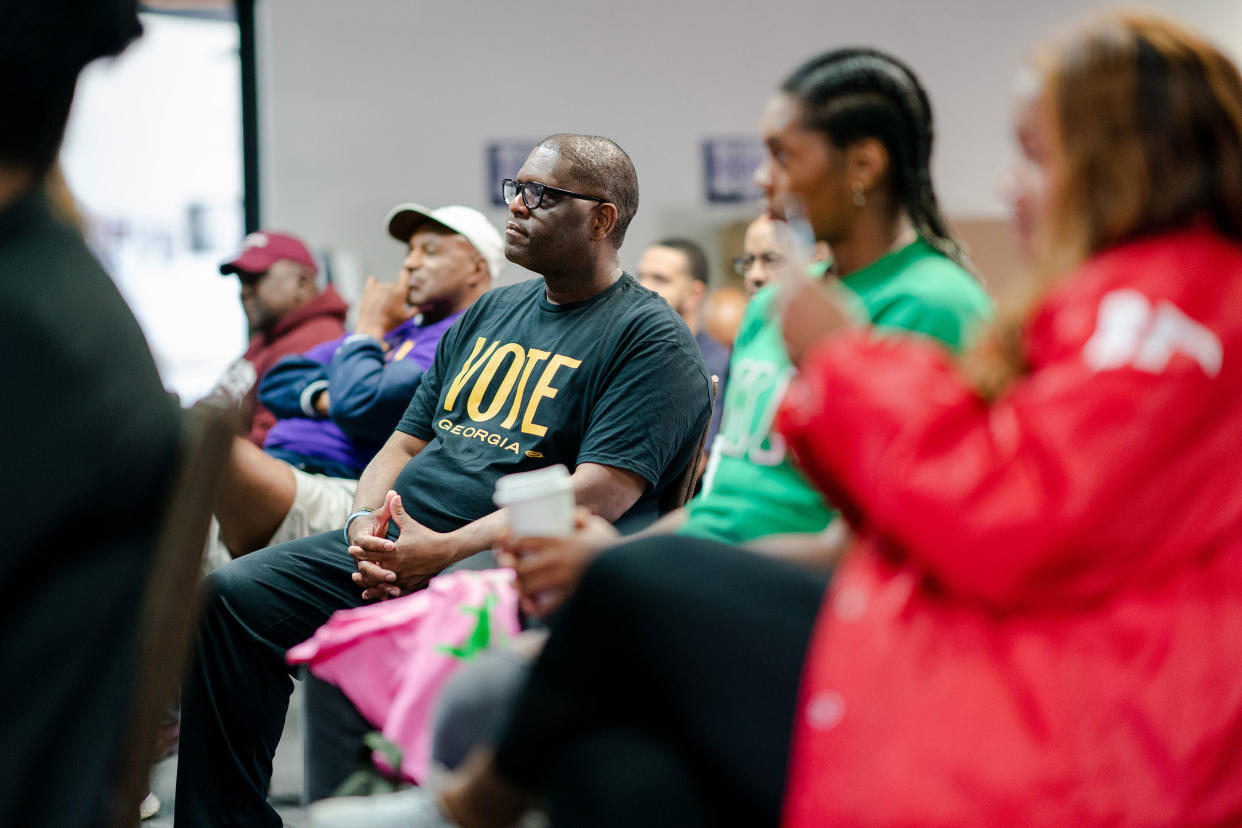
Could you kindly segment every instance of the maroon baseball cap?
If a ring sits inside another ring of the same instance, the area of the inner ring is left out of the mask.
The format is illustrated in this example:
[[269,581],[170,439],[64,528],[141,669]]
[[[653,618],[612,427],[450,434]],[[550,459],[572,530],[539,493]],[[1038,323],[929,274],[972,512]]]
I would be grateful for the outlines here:
[[313,273],[318,271],[314,260],[305,244],[295,236],[273,231],[261,230],[250,234],[244,239],[242,251],[232,259],[221,264],[219,269],[221,274],[228,275],[240,272],[251,274],[258,274],[267,271],[275,261],[283,258],[308,267]]

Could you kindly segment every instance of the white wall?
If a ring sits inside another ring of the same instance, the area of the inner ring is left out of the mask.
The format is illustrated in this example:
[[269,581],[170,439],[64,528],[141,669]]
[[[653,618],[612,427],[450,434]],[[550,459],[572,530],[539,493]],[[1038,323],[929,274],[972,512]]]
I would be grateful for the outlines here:
[[[237,26],[229,22],[143,14],[144,35],[115,60],[101,60],[87,67],[79,82],[60,160],[67,180],[85,215],[88,241],[109,270],[143,328],[166,386],[189,404],[210,391],[225,367],[246,348],[246,323],[238,299],[237,280],[220,278],[216,265],[236,250],[242,236],[240,85]],[[192,205],[204,220],[192,234],[188,215]]]
[[[396,270],[402,252],[386,235],[380,221],[390,205],[409,199],[432,205],[463,203],[482,208],[495,182],[485,179],[485,147],[492,139],[541,137],[557,130],[610,135],[632,155],[639,174],[642,202],[622,253],[622,263],[632,268],[645,243],[670,233],[687,234],[711,244],[718,224],[749,215],[747,208],[708,206],[704,200],[699,146],[702,137],[754,133],[762,102],[785,74],[803,59],[831,47],[869,43],[906,58],[928,85],[938,122],[935,172],[942,203],[953,217],[995,217],[1005,210],[994,185],[1010,151],[1006,122],[1011,78],[1028,47],[1088,9],[1112,6],[1097,0],[866,0],[724,0],[712,3],[636,0],[608,3],[541,0],[502,4],[485,0],[263,0],[260,9],[265,223],[300,231],[319,245],[357,251],[365,269],[387,278]],[[1242,3],[1237,0],[1160,0],[1154,4],[1213,34],[1236,57],[1242,54]],[[504,211],[490,210],[499,225]]]

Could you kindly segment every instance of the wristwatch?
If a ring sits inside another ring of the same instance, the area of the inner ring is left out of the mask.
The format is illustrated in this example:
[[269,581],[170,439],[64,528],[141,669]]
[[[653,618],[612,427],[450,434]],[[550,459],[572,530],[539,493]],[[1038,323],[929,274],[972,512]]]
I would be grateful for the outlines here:
[[347,546],[350,544],[349,530],[350,526],[355,519],[364,515],[368,515],[376,511],[372,508],[364,507],[351,513],[347,518],[344,525],[343,534],[344,540]]

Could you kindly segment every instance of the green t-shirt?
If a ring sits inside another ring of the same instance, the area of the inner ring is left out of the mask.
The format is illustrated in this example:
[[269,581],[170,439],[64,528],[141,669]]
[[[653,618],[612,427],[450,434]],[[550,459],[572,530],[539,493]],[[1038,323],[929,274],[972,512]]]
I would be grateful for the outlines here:
[[[836,514],[787,457],[783,438],[770,429],[785,388],[796,370],[789,362],[773,306],[777,288],[768,286],[753,298],[739,327],[731,362],[722,426],[715,441],[701,493],[687,504],[687,519],[678,533],[736,543],[771,534],[820,532]],[[841,284],[853,292],[871,325],[932,336],[957,350],[966,341],[975,322],[991,313],[989,296],[965,270],[920,239],[841,280]]]

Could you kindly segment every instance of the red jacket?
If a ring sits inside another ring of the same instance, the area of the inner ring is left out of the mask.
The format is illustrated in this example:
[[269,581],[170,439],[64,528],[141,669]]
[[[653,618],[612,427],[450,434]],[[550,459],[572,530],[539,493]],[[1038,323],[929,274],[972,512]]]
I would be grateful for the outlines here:
[[265,374],[277,361],[285,356],[302,353],[317,344],[343,335],[347,306],[331,285],[304,304],[281,318],[269,333],[257,333],[252,337],[242,360],[253,367],[250,384],[245,393],[244,404],[253,414],[248,439],[261,448],[267,433],[277,419],[267,408],[256,400],[257,386]]
[[1242,825],[1242,290],[1242,248],[1198,228],[1125,245],[1095,257],[1059,285],[1029,322],[1024,339],[1032,370],[991,406],[979,401],[936,346],[850,333],[815,349],[786,397],[778,424],[803,467],[849,516],[864,540],[843,564],[823,608],[807,663],[795,729],[786,811],[787,826],[914,825]]

